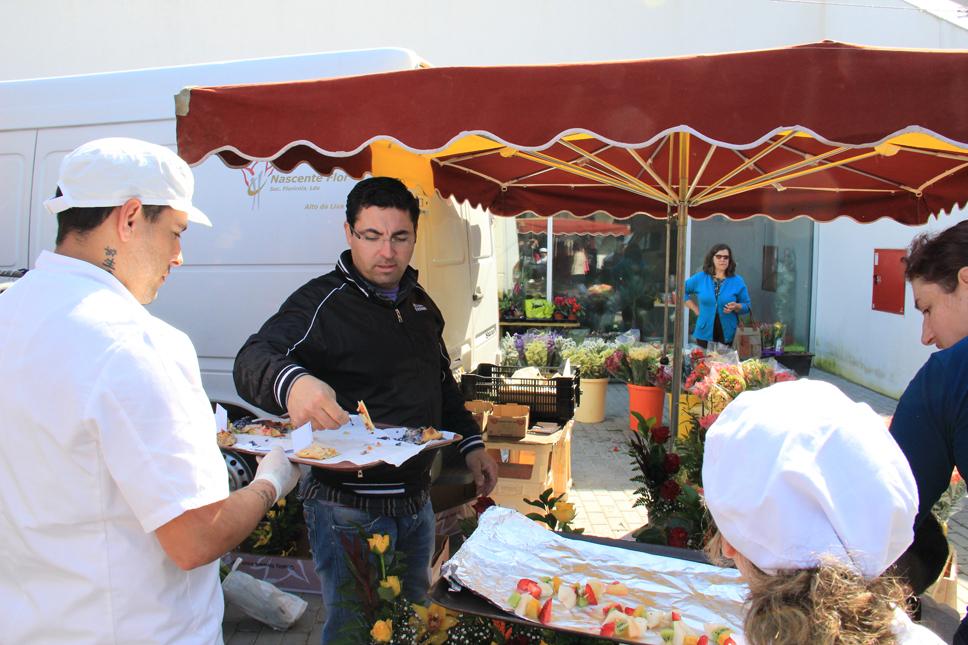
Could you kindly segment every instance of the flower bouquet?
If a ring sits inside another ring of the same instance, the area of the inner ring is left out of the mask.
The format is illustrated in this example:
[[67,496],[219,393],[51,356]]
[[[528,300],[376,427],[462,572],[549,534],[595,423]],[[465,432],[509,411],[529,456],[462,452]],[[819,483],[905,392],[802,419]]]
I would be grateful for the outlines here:
[[661,349],[658,345],[646,343],[635,343],[617,347],[607,358],[604,366],[607,372],[619,379],[631,385],[660,387],[664,385],[664,371],[660,369],[660,361],[663,357]]

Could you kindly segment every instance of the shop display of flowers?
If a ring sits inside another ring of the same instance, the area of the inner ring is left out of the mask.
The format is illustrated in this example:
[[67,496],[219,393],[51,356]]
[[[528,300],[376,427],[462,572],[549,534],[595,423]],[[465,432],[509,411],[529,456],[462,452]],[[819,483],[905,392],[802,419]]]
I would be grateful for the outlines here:
[[[780,365],[772,358],[739,361],[736,351],[706,351],[696,347],[684,357],[684,405],[680,405],[680,426],[675,441],[667,427],[654,425],[654,420],[639,419],[639,430],[629,434],[628,451],[640,473],[632,479],[642,485],[636,491],[636,504],[648,507],[650,523],[635,534],[638,541],[694,548],[702,548],[707,525],[702,503],[702,459],[706,433],[726,406],[744,391],[765,388],[777,382],[796,379],[796,374]],[[665,375],[658,380],[671,380],[671,365],[662,365],[658,370]]]

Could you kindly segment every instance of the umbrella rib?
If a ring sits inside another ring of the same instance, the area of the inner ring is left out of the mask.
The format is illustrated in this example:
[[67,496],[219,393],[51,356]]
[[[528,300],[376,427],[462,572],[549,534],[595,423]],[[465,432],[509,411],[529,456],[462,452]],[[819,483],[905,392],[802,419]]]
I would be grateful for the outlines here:
[[[764,186],[796,178],[832,168],[839,167],[849,163],[867,158],[881,153],[873,151],[843,160],[826,164],[817,163],[847,149],[839,147],[827,151],[809,159],[804,160],[766,174],[757,180],[750,180],[719,191],[702,199],[698,198],[692,202],[698,205],[740,193],[754,190]],[[812,165],[813,167],[800,170],[805,166]]]
[[596,163],[620,178],[625,180],[642,191],[648,193],[653,193],[656,199],[662,199],[666,196],[639,179],[617,167],[598,157],[594,153],[590,153],[575,145],[562,139],[559,143],[587,159]]
[[689,186],[684,198],[687,202],[692,194],[694,192],[714,153],[719,148],[711,144],[704,159],[698,170],[695,178]]
[[[628,148],[627,151],[658,184],[664,190],[671,200],[675,200],[676,196],[669,185],[658,175],[652,167],[652,160],[658,149],[648,161],[645,161],[636,149]],[[667,141],[663,138],[663,144],[660,144],[659,148]]]
[[797,134],[794,130],[789,132],[776,141],[771,143],[765,148],[751,157],[744,163],[738,166],[716,181],[711,183],[708,187],[695,197],[694,203],[702,203],[707,200],[702,199],[708,194],[715,189],[720,187],[727,181],[765,156],[784,144],[788,140]]
[[917,190],[918,195],[922,194],[925,189],[935,183],[968,167],[968,163],[964,163],[956,167],[950,169],[938,175],[923,183]]
[[575,166],[539,152],[526,153],[521,151],[515,150],[513,154],[532,161],[545,164],[563,171],[600,182],[630,192],[654,199],[661,202],[665,203],[665,197],[651,188],[651,192],[645,192],[632,185],[617,180],[604,174]]
[[[857,168],[847,165],[841,166],[841,168],[846,171],[886,184],[894,188],[914,192],[915,189],[885,178]],[[809,153],[804,152],[793,147],[784,145],[782,149],[799,155],[805,159],[809,157]],[[828,164],[820,164],[825,166]]]
[[[492,182],[504,188],[507,185],[497,179],[473,169],[467,167],[454,164],[453,167],[480,177],[484,179]],[[440,165],[446,165],[445,163]]]

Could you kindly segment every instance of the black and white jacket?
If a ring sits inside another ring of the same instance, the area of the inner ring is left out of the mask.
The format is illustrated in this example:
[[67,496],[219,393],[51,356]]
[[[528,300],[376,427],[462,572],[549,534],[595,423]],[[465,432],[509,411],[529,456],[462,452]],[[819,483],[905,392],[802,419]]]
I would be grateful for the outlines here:
[[[402,279],[395,303],[379,296],[356,271],[349,251],[343,252],[335,270],[312,280],[295,291],[259,331],[248,339],[236,357],[233,380],[240,395],[249,402],[273,414],[285,414],[289,390],[297,377],[309,373],[330,385],[336,391],[338,403],[347,411],[355,411],[358,399],[365,401],[373,422],[406,427],[432,426],[461,434],[460,454],[484,447],[478,427],[463,405],[464,401],[450,370],[450,360],[442,342],[443,318],[437,306],[417,282],[417,272],[409,266]],[[313,468],[313,475],[321,483],[360,496],[410,496],[427,493],[433,451],[424,451],[398,467],[382,465],[348,473]]]

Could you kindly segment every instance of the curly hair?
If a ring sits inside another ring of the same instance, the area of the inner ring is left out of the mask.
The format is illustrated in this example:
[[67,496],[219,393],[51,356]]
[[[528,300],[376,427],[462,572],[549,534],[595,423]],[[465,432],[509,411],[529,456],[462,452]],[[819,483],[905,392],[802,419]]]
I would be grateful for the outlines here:
[[[744,576],[750,590],[743,626],[747,642],[753,645],[798,645],[804,643],[831,645],[895,645],[897,641],[892,629],[895,608],[904,606],[906,591],[897,578],[883,575],[867,581],[857,572],[833,560],[822,560],[818,568],[782,571],[775,575],[767,574],[747,560],[749,564]],[[719,564],[730,561],[721,555],[722,537],[717,531],[706,544],[705,551],[710,560]]]
[[921,233],[914,238],[904,259],[905,267],[905,277],[909,281],[919,278],[926,282],[936,284],[946,293],[951,293],[957,288],[959,271],[968,265],[968,221],[962,221],[936,234]]

